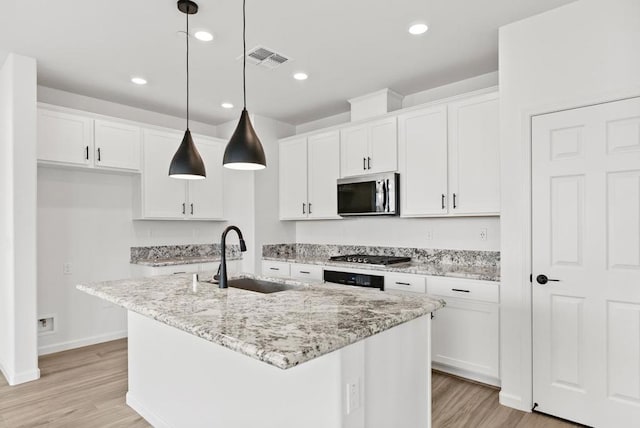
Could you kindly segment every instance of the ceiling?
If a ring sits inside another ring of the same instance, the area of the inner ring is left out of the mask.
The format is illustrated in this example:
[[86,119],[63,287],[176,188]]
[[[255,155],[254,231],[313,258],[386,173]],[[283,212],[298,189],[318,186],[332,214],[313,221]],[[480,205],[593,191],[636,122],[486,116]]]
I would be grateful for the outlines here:
[[[248,111],[296,124],[347,111],[347,99],[388,87],[404,95],[496,70],[498,66],[498,28],[503,25],[569,3],[573,0],[333,0],[311,1],[289,0],[247,0],[247,49],[262,45],[291,57],[292,61],[272,70],[247,65]],[[177,116],[185,116],[185,56],[184,37],[177,34],[185,26],[185,16],[177,10],[175,0],[56,0],[7,1],[0,16],[0,50],[35,57],[38,61],[38,81],[41,85]],[[191,29],[206,29],[214,33],[215,41],[207,43],[193,40],[191,52],[191,118],[207,123],[216,124],[237,118],[242,105],[241,61],[236,59],[242,55],[242,2],[238,0],[199,0],[200,12],[191,18]],[[420,36],[411,36],[406,29],[416,20],[429,24],[429,32]],[[133,75],[145,76],[149,83],[145,86],[136,86],[129,82]],[[300,70],[310,74],[307,81],[295,81],[291,75]],[[220,107],[222,101],[231,101],[236,107],[231,111]]]

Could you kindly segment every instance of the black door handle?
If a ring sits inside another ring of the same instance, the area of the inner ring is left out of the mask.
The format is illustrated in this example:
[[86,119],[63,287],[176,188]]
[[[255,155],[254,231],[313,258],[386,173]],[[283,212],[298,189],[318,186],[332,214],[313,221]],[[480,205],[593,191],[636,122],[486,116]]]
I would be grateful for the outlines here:
[[561,280],[555,279],[551,279],[546,276],[547,275],[541,274],[536,277],[536,281],[540,284],[543,285],[551,281],[554,282],[558,282]]

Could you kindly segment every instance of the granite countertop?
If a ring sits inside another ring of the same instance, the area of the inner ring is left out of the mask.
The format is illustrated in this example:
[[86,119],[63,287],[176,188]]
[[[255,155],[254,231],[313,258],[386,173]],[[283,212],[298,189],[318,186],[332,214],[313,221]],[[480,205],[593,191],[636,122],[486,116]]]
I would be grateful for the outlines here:
[[[235,351],[283,369],[290,368],[434,311],[444,306],[444,302],[425,295],[403,295],[375,290],[352,290],[339,285],[304,282],[247,275],[237,275],[229,278],[247,277],[295,285],[294,289],[271,294],[263,294],[234,288],[220,289],[215,285],[200,281],[197,293],[192,291],[192,274],[184,274],[80,284],[77,289]],[[204,273],[201,278],[209,277]]]
[[288,257],[271,257],[263,256],[263,260],[286,262],[350,268],[382,271],[434,276],[440,276],[467,279],[491,281],[500,281],[500,271],[499,267],[493,266],[480,266],[448,264],[426,263],[411,261],[412,262],[394,264],[386,266],[371,265],[356,263],[331,261],[325,258],[301,257],[290,258]]
[[[215,256],[185,256],[161,258],[141,259],[130,262],[133,264],[155,267],[169,266],[204,263],[220,262],[220,255]],[[241,260],[242,256],[227,256],[227,261],[237,260]]]

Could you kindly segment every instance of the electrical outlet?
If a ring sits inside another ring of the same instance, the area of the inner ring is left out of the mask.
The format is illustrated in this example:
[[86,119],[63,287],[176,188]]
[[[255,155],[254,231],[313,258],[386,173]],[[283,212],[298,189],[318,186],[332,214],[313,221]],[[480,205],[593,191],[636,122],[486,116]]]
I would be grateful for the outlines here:
[[63,274],[66,275],[71,275],[72,273],[72,264],[70,263],[64,263],[63,266]]
[[486,228],[482,228],[481,227],[479,236],[481,241],[486,241],[487,239],[487,230]]
[[47,318],[42,318],[38,320],[38,327],[37,329],[38,333],[42,333],[53,332],[54,330],[54,318],[52,317],[45,317]]
[[360,384],[359,380],[355,382],[347,383],[346,387],[347,411],[347,415],[348,415],[360,408]]

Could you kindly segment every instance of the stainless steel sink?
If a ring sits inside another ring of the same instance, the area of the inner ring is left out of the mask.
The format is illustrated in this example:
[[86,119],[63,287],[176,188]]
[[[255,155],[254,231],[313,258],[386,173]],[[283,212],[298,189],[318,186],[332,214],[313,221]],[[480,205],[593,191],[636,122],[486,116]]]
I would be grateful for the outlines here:
[[284,284],[248,278],[239,278],[237,279],[232,279],[228,280],[228,286],[231,287],[267,294],[284,291],[297,288],[294,286]]

